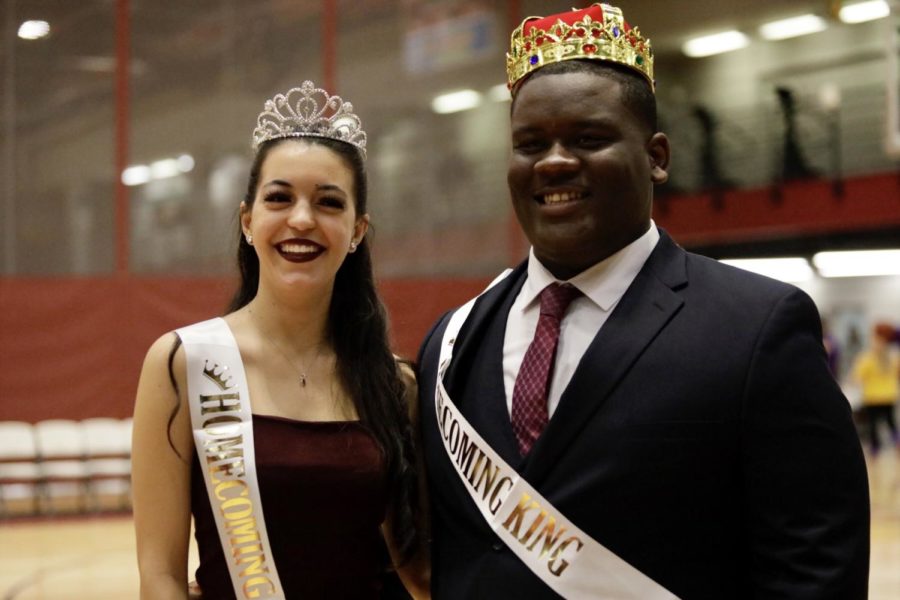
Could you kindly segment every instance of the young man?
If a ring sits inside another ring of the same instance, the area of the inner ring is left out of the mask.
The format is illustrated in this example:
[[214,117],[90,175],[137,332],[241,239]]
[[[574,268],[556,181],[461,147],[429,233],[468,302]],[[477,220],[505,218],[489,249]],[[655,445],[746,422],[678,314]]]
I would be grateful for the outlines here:
[[597,4],[585,9],[526,21],[513,33],[508,62],[512,134],[508,181],[515,213],[532,246],[529,258],[472,303],[443,317],[426,338],[419,356],[421,421],[433,512],[433,594],[436,599],[501,598],[863,599],[867,593],[869,533],[868,492],[864,462],[847,403],[827,369],[816,306],[798,289],[685,252],[651,222],[653,186],[666,181],[670,155],[666,135],[657,132],[650,43],[625,23],[618,8]]

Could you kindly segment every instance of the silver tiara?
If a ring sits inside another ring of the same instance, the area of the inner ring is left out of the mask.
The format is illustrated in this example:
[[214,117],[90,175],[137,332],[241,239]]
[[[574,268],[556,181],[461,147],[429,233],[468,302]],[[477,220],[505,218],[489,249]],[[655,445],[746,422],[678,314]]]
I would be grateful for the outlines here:
[[325,90],[318,88],[310,81],[306,79],[299,88],[293,88],[285,94],[279,94],[265,102],[263,111],[258,117],[257,126],[252,135],[252,146],[254,150],[269,140],[292,137],[315,137],[332,139],[348,143],[358,148],[364,160],[366,156],[366,133],[362,130],[360,118],[353,111],[351,102],[344,102],[338,95],[331,96]]

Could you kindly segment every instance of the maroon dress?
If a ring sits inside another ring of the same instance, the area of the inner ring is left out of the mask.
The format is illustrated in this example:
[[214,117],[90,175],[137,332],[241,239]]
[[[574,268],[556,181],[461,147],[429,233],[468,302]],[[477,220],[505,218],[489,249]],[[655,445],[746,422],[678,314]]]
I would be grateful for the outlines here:
[[[276,417],[254,415],[253,425],[257,472],[264,515],[273,556],[287,598],[367,599],[381,597],[382,576],[385,568],[383,544],[380,527],[386,513],[387,489],[383,458],[372,436],[358,422],[305,422]],[[196,575],[205,600],[231,599],[235,597],[198,460],[195,455],[192,468],[191,500],[200,560]]]

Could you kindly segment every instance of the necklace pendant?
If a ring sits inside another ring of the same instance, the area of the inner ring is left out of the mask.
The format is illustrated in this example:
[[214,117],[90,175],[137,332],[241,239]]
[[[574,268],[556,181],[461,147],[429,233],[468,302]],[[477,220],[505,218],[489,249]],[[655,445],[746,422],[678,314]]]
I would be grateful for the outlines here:
[[306,387],[307,383],[307,378],[305,374],[301,374],[300,377],[300,383],[301,387]]

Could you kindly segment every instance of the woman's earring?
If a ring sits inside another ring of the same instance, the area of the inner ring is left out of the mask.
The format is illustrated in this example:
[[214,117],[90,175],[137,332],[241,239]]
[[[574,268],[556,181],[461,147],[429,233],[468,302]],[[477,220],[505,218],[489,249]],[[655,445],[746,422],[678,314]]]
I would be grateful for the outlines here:
[[351,253],[355,252],[357,248],[357,242],[354,240],[350,242],[349,251]]
[[252,246],[253,244],[253,238],[251,234],[250,233],[246,233],[245,236],[246,241],[248,245]]

